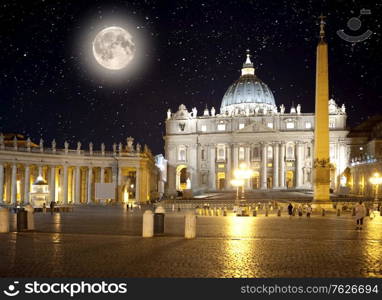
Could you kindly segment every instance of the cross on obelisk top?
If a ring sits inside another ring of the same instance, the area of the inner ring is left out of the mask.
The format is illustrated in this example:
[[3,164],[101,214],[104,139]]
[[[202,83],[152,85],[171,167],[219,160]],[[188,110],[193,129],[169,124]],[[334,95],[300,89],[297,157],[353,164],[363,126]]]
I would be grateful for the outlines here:
[[320,39],[323,40],[325,36],[325,24],[326,24],[324,20],[327,17],[325,16],[321,13],[320,17],[319,15],[320,23]]

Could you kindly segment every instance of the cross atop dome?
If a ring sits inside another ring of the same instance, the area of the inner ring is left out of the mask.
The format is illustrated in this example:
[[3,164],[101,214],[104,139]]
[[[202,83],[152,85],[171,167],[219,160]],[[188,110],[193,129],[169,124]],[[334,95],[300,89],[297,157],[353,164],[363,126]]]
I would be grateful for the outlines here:
[[255,70],[253,64],[250,59],[250,50],[248,49],[245,51],[247,52],[246,56],[246,60],[244,64],[243,65],[242,72],[242,76],[247,75],[253,75],[255,74]]
[[248,49],[245,51],[247,52],[246,56],[247,56],[245,63],[246,64],[252,64],[251,60],[250,59],[250,50]]

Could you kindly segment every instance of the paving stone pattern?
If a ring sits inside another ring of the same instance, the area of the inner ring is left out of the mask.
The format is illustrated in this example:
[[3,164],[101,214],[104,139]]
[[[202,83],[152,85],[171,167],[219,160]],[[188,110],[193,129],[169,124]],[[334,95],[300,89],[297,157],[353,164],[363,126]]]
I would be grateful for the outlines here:
[[35,214],[36,232],[15,233],[15,215],[11,214],[11,233],[0,235],[0,277],[200,277],[382,277],[382,216],[376,215],[373,219],[367,218],[362,232],[355,230],[355,221],[349,214],[338,217],[333,213],[323,217],[317,214],[310,218],[296,216],[291,218],[285,215],[278,217],[276,215],[251,217],[221,216],[217,217],[197,216],[197,239],[186,240],[182,237],[184,228],[184,217],[182,213],[167,213],[165,223],[165,236],[146,239],[141,238],[142,210],[133,212],[117,207],[88,207],[75,209],[72,213]]

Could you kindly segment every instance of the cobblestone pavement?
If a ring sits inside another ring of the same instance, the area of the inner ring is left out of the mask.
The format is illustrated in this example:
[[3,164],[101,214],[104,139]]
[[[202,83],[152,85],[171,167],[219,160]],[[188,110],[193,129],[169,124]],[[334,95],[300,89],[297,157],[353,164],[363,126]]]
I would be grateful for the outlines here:
[[36,224],[36,232],[31,232],[0,234],[0,277],[199,277],[382,277],[382,217],[378,215],[371,219],[367,218],[362,231],[357,231],[352,217],[345,215],[340,217],[330,214],[324,217],[316,215],[309,219],[305,217],[270,216],[246,217],[197,217],[197,238],[193,240],[186,240],[182,238],[184,227],[182,213],[168,213],[166,217],[165,236],[146,239],[141,238],[141,211],[132,213],[117,207],[104,208],[92,207],[90,208],[77,208],[73,213],[35,214]]

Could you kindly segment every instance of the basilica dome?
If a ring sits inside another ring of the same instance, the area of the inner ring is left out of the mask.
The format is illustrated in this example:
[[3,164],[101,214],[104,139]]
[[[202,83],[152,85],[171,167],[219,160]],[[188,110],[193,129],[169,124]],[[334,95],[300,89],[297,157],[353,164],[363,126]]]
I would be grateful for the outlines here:
[[277,109],[275,103],[274,97],[268,86],[255,75],[255,70],[248,54],[247,55],[247,59],[243,65],[241,77],[228,88],[223,98],[220,110],[222,114],[239,114],[243,113],[250,114],[261,112],[273,111]]

